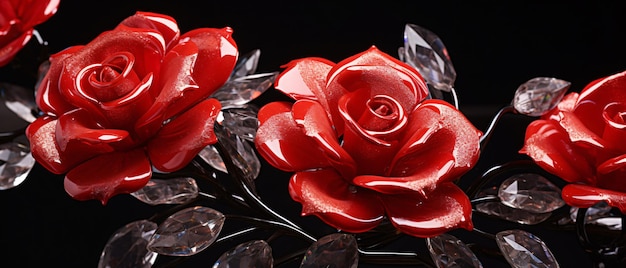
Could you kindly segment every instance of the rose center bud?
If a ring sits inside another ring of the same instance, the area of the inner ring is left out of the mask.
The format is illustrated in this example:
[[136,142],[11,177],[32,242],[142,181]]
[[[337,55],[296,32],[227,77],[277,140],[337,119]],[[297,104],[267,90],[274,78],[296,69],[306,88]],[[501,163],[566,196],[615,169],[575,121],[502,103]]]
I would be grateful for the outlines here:
[[603,131],[602,137],[607,143],[617,147],[620,151],[626,151],[626,143],[623,142],[624,137],[626,137],[626,105],[622,103],[611,103],[606,106],[602,114],[605,124],[604,133]]
[[365,129],[372,131],[384,131],[392,127],[397,122],[399,115],[399,108],[398,103],[393,101],[394,100],[387,96],[376,96],[373,98],[368,100],[366,104],[367,108],[359,118],[358,123]]
[[125,52],[121,52],[111,56],[100,64],[91,65],[85,68],[81,73],[87,75],[87,83],[81,83],[87,93],[99,101],[105,102],[118,99],[133,91],[136,86],[140,81],[137,74],[133,71],[133,67],[135,59],[132,54]]

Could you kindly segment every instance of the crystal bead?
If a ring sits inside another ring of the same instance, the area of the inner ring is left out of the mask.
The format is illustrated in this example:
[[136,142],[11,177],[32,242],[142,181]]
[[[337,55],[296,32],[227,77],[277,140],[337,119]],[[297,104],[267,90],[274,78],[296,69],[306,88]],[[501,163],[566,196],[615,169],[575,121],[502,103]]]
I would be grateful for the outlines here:
[[538,77],[529,80],[518,87],[515,93],[513,101],[513,106],[519,113],[531,116],[540,116],[553,109],[563,97],[571,84],[570,82],[554,78],[542,77]]
[[168,217],[163,223],[162,222],[149,241],[147,248],[152,251],[165,255],[174,256],[189,256],[200,252],[205,249],[216,240],[223,226],[226,217],[220,212],[207,207],[197,206],[181,210]]
[[351,234],[338,233],[334,233],[325,236],[319,239],[310,246],[306,252],[304,257],[299,268],[335,267],[357,268],[358,264],[358,251],[356,239]]
[[6,190],[20,185],[27,177],[35,163],[35,161],[30,152],[30,150],[26,145],[15,142],[6,143],[0,144],[0,190]]
[[456,77],[456,72],[451,61],[447,50],[440,38],[432,32],[422,27],[412,24],[406,24],[404,34],[404,47],[399,48],[400,59],[417,69],[426,81],[438,90],[449,92],[452,90]]
[[[476,204],[476,210],[479,212],[513,222],[530,225],[534,225],[542,222],[548,219],[552,214],[551,212],[545,213],[537,213],[515,208],[505,205],[499,201],[487,201]],[[497,190],[494,188],[488,188],[482,190],[476,197],[495,196]]]
[[273,267],[273,260],[271,248],[268,243],[263,240],[254,240],[240,244],[233,249],[222,254],[214,264],[212,267],[217,268],[244,267],[267,268]]
[[444,233],[440,235],[426,239],[427,245],[432,259],[438,268],[482,268],[482,265],[476,256],[467,245],[457,238],[449,234]]
[[542,213],[551,212],[565,205],[565,203],[561,198],[561,192],[559,188],[544,177],[538,174],[532,173],[525,173],[512,176],[501,183],[498,192],[498,196],[505,205],[515,208],[537,213]]
[[542,240],[536,236],[528,232],[521,230],[505,230],[496,234],[496,241],[507,262],[513,267],[517,268],[536,267],[550,267],[557,268],[559,265],[550,250]]
[[134,268],[139,267],[148,268],[152,266],[156,260],[158,254],[147,249],[148,240],[154,233],[157,228],[157,224],[147,220],[141,220],[129,223],[116,231],[110,238],[104,248],[99,259],[98,268],[125,268],[123,267]]
[[192,178],[187,177],[183,178],[157,179],[153,178],[141,189],[130,194],[142,202],[152,205],[165,204],[182,204],[195,199],[198,195],[199,190],[195,180]]

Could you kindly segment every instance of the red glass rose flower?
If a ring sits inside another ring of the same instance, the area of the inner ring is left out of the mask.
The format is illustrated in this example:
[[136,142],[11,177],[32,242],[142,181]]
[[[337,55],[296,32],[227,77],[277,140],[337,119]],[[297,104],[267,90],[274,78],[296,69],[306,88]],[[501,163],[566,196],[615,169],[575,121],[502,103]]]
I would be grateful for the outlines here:
[[321,58],[305,58],[290,62],[276,80],[275,87],[295,100],[295,102],[272,102],[262,107],[258,114],[260,124],[255,140],[255,144],[261,156],[278,169],[294,173],[288,184],[291,197],[303,205],[302,215],[315,215],[333,227],[350,232],[363,232],[374,228],[386,217],[402,232],[419,237],[431,237],[458,227],[472,229],[470,201],[463,191],[452,182],[474,166],[479,156],[479,139],[482,134],[454,107],[441,100],[427,99],[428,90],[424,80],[415,69],[373,47],[336,64]]
[[562,189],[562,198],[571,206],[587,208],[600,201],[604,201],[626,213],[626,158],[626,71],[593,81],[579,93],[573,92],[565,96],[558,106],[547,114],[529,124],[525,134],[525,143],[520,152],[529,156],[542,168],[570,183]]
[[175,171],[185,166],[204,147],[217,141],[212,127],[221,106],[218,100],[207,98],[226,82],[235,65],[238,55],[237,47],[232,37],[232,28],[198,28],[181,35],[175,20],[167,15],[145,12],[138,12],[120,23],[115,29],[104,32],[86,45],[70,47],[50,57],[50,68],[38,88],[36,100],[43,115],[29,125],[26,132],[35,160],[56,175],[66,173],[64,186],[67,192],[77,200],[98,199],[105,204],[109,198],[117,194],[133,192],[143,187],[152,175],[152,168],[165,172]]
[[27,43],[31,39],[35,26],[46,21],[56,13],[60,0],[6,0],[0,2],[0,67],[8,64],[15,56]]

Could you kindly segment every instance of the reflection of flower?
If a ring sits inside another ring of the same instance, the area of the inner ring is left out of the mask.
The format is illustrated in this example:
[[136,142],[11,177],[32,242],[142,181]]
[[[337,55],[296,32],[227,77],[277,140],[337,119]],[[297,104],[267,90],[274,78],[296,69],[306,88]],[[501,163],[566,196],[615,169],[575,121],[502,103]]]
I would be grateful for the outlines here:
[[0,7],[0,66],[4,66],[10,62],[15,56],[33,36],[35,26],[44,22],[56,13],[59,4],[59,0],[13,0],[11,1],[3,1]]
[[27,133],[34,158],[50,171],[57,174],[67,173],[65,179],[65,189],[73,197],[80,200],[99,199],[104,203],[115,194],[133,192],[143,187],[152,175],[152,167],[160,171],[169,172],[182,168],[206,146],[217,141],[212,128],[221,106],[218,100],[206,98],[225,83],[234,67],[239,54],[230,29],[199,28],[181,35],[175,20],[169,16],[146,12],[138,12],[123,21],[113,30],[104,32],[87,45],[71,47],[51,56],[49,70],[38,88],[37,104],[44,114],[28,126]]
[[626,72],[622,72],[590,83],[579,93],[573,92],[566,96],[557,107],[539,119],[532,122],[527,128],[524,147],[519,151],[531,157],[539,166],[572,184],[566,185],[562,190],[562,196],[569,205],[577,207],[589,207],[600,201],[605,201],[611,205],[620,208],[622,212],[626,212],[626,185],[623,181],[626,176],[626,144],[624,140],[626,129]]
[[439,100],[426,100],[428,90],[424,80],[415,69],[372,47],[337,64],[321,58],[306,58],[290,62],[276,80],[275,87],[296,100],[293,104],[282,102],[273,102],[262,107],[258,116],[260,124],[255,143],[261,155],[274,166],[284,171],[295,172],[290,181],[289,188],[292,198],[303,204],[303,214],[314,214],[333,227],[352,232],[363,232],[376,227],[386,216],[401,232],[420,237],[430,237],[458,227],[472,229],[471,206],[468,197],[452,181],[473,167],[479,156],[479,140],[481,133],[454,106]]

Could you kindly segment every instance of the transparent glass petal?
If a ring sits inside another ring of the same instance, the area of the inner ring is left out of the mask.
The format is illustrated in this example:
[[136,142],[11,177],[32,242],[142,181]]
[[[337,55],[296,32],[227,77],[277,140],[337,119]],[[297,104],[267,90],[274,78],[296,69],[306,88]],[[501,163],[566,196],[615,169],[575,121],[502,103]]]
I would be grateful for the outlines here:
[[255,99],[263,93],[274,84],[274,82],[279,72],[272,72],[270,73],[253,74],[232,79],[226,82],[220,89],[213,93],[211,97],[218,99],[221,103],[224,109],[241,106]]
[[37,107],[35,102],[35,98],[34,91],[17,85],[6,83],[0,83],[0,97],[5,106],[19,117],[27,122],[32,122],[36,119],[35,114],[36,116]]
[[306,252],[299,268],[335,267],[357,268],[358,264],[358,251],[356,239],[351,234],[338,233],[334,233],[325,236],[319,239],[310,246]]
[[445,234],[445,233],[434,237],[427,238],[426,242],[432,259],[438,268],[482,268],[483,266],[476,256],[467,245],[457,238],[449,234]]
[[[232,134],[227,128],[220,127],[216,127],[216,133],[220,142],[227,151],[236,166],[240,168],[250,186],[253,186],[254,179],[256,179],[260,172],[261,165],[254,149],[248,141],[237,135]],[[211,166],[223,172],[228,173],[224,162],[216,148],[212,145],[211,145],[204,148],[199,154],[200,157]]]
[[536,267],[546,267],[558,268],[559,265],[552,253],[543,241],[539,238],[531,233],[521,230],[505,230],[496,234],[496,241],[507,262],[513,267],[517,268]]
[[569,88],[571,84],[570,82],[554,78],[544,77],[538,77],[529,80],[518,87],[512,101],[514,107],[519,113],[531,116],[540,116],[553,109],[563,97]]
[[[543,213],[535,213],[530,211],[514,208],[504,204],[499,200],[494,201],[487,201],[476,204],[476,210],[482,213],[500,218],[509,221],[529,225],[534,225],[542,222],[548,219],[552,214],[551,212]],[[476,197],[497,196],[497,189],[494,187],[482,189]]]
[[456,77],[456,72],[450,59],[447,49],[439,37],[429,30],[414,24],[406,24],[404,32],[404,48],[399,50],[401,60],[414,67],[418,70],[425,80],[435,88],[442,91],[450,92],[453,88]]
[[0,190],[4,190],[16,187],[24,181],[32,169],[36,161],[34,159],[31,154],[28,146],[17,142],[10,142],[6,143],[0,144]]
[[218,123],[228,129],[232,133],[252,142],[256,134],[259,124],[257,116],[258,112],[258,107],[254,105],[247,104],[237,108],[222,109],[219,114],[217,120]]
[[212,268],[248,267],[263,268],[269,268],[273,267],[273,261],[272,250],[269,244],[263,240],[254,240],[240,244],[233,249],[222,254],[214,264]]
[[244,54],[240,55],[230,77],[231,79],[235,79],[253,74],[256,72],[261,53],[260,49],[256,49]]
[[195,199],[198,195],[199,190],[195,180],[193,178],[186,177],[182,178],[158,179],[153,178],[141,189],[130,194],[142,202],[152,205],[165,204],[182,204]]
[[146,247],[150,238],[154,233],[157,228],[157,224],[147,220],[139,220],[130,223],[117,230],[110,238],[104,248],[99,259],[98,268],[149,268],[154,264],[158,255],[156,252],[149,251]]
[[565,205],[565,203],[561,198],[561,192],[559,188],[544,177],[539,174],[533,173],[524,173],[512,176],[501,183],[498,192],[498,196],[503,204],[508,206],[537,213],[544,213],[553,211]]
[[190,256],[198,253],[205,249],[215,241],[222,229],[225,217],[221,212],[207,207],[197,206],[181,210],[168,217],[163,223],[162,222],[149,241],[147,248],[162,255],[175,256]]

